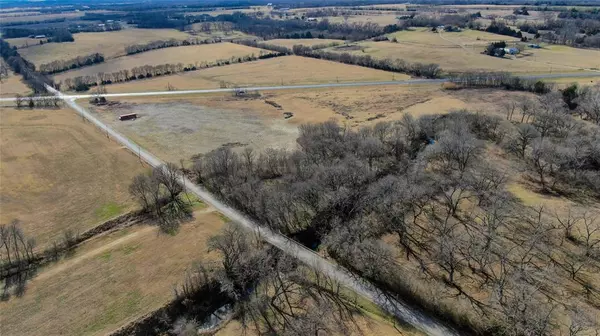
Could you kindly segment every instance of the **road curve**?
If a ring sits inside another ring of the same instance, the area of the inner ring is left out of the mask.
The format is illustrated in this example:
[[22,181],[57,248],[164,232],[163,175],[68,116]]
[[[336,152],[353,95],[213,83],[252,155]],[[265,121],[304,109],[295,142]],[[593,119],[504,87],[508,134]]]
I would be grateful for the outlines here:
[[[296,258],[304,263],[329,276],[357,293],[373,302],[390,314],[429,335],[436,336],[446,336],[459,335],[456,331],[434,319],[412,308],[405,303],[396,299],[391,298],[364,279],[354,275],[340,266],[328,261],[311,250],[280,234],[272,231],[254,222],[238,211],[223,203],[202,187],[197,185],[183,175],[179,180],[188,191],[192,192],[209,205],[215,208],[228,218],[244,227],[257,233],[265,241],[280,249],[287,254]],[[153,167],[161,166],[165,163],[155,156],[102,122],[85,109],[76,103],[73,97],[65,95],[49,86],[48,90],[64,100],[66,104],[75,110],[83,117],[133,152]]]
[[[331,88],[354,87],[380,86],[389,85],[411,85],[444,83],[449,81],[449,79],[411,79],[407,80],[391,81],[367,82],[333,83],[281,86],[263,86],[236,88],[203,89],[162,91],[131,92],[127,93],[110,93],[101,95],[108,98],[129,97],[158,96],[196,94],[221,93],[235,92],[241,89],[249,91],[271,91],[301,89]],[[600,77],[600,72],[583,72],[579,73],[563,73],[517,76],[521,78],[534,80],[539,79],[574,78],[596,77]],[[66,95],[62,94],[63,99],[87,99],[95,97],[95,94],[86,94]],[[0,98],[0,102],[13,102],[17,99],[14,96],[7,98]],[[33,97],[34,101],[43,97]]]

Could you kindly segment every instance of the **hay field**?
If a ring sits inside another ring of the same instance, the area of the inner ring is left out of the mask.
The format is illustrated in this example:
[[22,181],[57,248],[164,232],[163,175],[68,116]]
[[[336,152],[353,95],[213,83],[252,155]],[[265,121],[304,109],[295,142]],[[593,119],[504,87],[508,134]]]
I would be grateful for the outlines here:
[[39,248],[61,238],[64,231],[71,228],[74,232],[82,232],[95,226],[106,220],[136,207],[134,200],[129,196],[128,187],[132,177],[146,169],[136,157],[98,131],[90,123],[85,123],[71,110],[18,110],[11,108],[0,108],[0,115],[0,180],[1,224],[7,224],[16,218],[22,222],[21,226],[26,234],[35,238]]
[[[9,70],[9,74],[7,78],[3,78],[0,82],[0,97],[14,97],[16,94],[25,95],[32,93],[32,90],[22,81],[22,77],[20,75],[16,74]],[[4,63],[4,59],[0,59],[0,63]]]
[[296,56],[284,56],[280,57],[193,71],[186,73],[141,80],[120,84],[106,85],[108,92],[137,92],[155,90],[153,89],[164,90],[168,83],[179,89],[193,89],[216,88],[223,82],[230,87],[309,84],[341,82],[406,80],[411,76],[323,60]]
[[192,221],[182,224],[177,235],[160,234],[157,227],[152,225],[139,225],[94,238],[77,248],[73,255],[40,271],[30,282],[23,297],[13,297],[7,302],[0,302],[0,335],[39,335],[42,329],[46,334],[59,335],[105,335],[134,320],[160,307],[173,299],[173,286],[182,283],[186,270],[191,268],[194,263],[213,258],[207,252],[206,240],[218,231],[223,223],[221,217],[210,210],[199,210]]
[[57,81],[62,81],[67,78],[73,78],[78,76],[95,75],[102,72],[107,73],[115,72],[121,70],[128,70],[141,65],[156,65],[168,63],[174,64],[181,63],[185,65],[192,64],[199,66],[204,63],[211,63],[218,60],[228,59],[252,55],[258,56],[262,53],[268,54],[270,51],[227,42],[211,44],[186,46],[159,49],[132,55],[119,57],[94,65],[61,73],[53,78]]
[[342,44],[346,41],[341,40],[329,39],[272,39],[265,42],[269,44],[273,44],[286,47],[291,48],[295,45],[313,46],[318,45],[338,44]]
[[124,48],[129,45],[147,43],[152,41],[173,39],[184,40],[190,37],[189,34],[173,29],[125,29],[120,31],[95,33],[83,33],[73,34],[75,42],[59,43],[50,43],[31,47],[23,49],[20,53],[27,60],[33,62],[36,66],[56,60],[70,59],[79,56],[87,55],[98,52],[104,54],[105,58],[110,58],[126,54]]

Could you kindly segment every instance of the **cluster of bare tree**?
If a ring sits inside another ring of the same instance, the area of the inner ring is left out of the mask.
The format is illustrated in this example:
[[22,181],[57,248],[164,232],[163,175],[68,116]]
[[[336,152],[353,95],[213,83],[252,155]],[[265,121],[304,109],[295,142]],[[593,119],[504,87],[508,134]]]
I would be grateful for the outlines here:
[[15,106],[19,109],[25,107],[30,109],[37,108],[57,108],[61,106],[62,102],[60,98],[56,96],[51,94],[41,95],[31,95],[26,97],[19,94],[15,95]]
[[[572,313],[583,317],[600,301],[599,288],[578,275],[594,271],[600,261],[600,223],[594,220],[599,214],[588,214],[576,224],[568,224],[572,237],[566,240],[555,219],[570,223],[561,213],[552,214],[540,208],[526,208],[506,190],[509,174],[486,157],[490,147],[520,149],[526,157],[512,156],[515,164],[524,164],[535,173],[537,166],[555,165],[554,156],[572,150],[567,164],[543,169],[554,177],[572,170],[562,182],[581,190],[581,180],[575,181],[574,175],[600,182],[599,133],[597,126],[574,128],[563,123],[562,116],[574,119],[562,109],[560,118],[548,110],[557,104],[552,95],[541,98],[535,115],[516,125],[501,118],[461,111],[445,115],[425,116],[416,120],[407,115],[401,121],[382,123],[355,131],[331,122],[300,126],[299,150],[291,152],[271,149],[259,154],[247,148],[237,153],[225,147],[197,158],[193,170],[198,181],[230,204],[273,229],[295,238],[312,248],[322,247],[341,264],[421,307],[471,331],[511,335],[544,335],[564,326],[558,316]],[[561,289],[565,281],[572,281],[590,294],[571,297],[568,303],[555,299],[567,294]],[[587,319],[582,329],[598,328],[592,319]],[[544,144],[550,141],[561,148],[547,149]],[[573,318],[569,328],[579,323]],[[421,289],[422,283],[428,284],[428,290]],[[537,160],[539,150],[546,154]],[[582,123],[571,120],[568,125]],[[392,240],[381,240],[390,235]]]
[[181,173],[176,165],[169,163],[166,165],[154,168],[149,174],[140,174],[135,177],[129,188],[130,193],[137,199],[144,210],[150,213],[158,220],[159,226],[164,232],[172,232],[177,229],[178,224],[181,220],[189,218],[191,215],[190,203],[181,198],[181,194],[185,190],[180,182],[181,177]]
[[520,78],[512,75],[506,72],[462,72],[464,73],[452,74],[449,76],[451,81],[461,87],[472,88],[479,88],[499,87],[511,90],[526,91],[541,94],[549,93],[553,90],[554,86],[550,83],[539,80],[529,80]]
[[585,190],[596,197],[600,196],[600,131],[595,127],[590,128],[588,124],[576,118],[578,114],[596,123],[595,117],[599,110],[599,106],[597,101],[598,89],[589,88],[581,98],[582,104],[574,111],[569,110],[560,93],[555,92],[542,96],[537,99],[524,98],[519,101],[510,101],[506,103],[507,119],[512,120],[515,112],[519,112],[521,122],[506,144],[506,148],[526,160],[532,168],[543,191],[565,194],[581,193]]
[[16,287],[15,295],[20,295],[24,293],[25,283],[30,276],[27,272],[22,272],[28,269],[29,263],[33,261],[35,257],[33,250],[36,245],[35,239],[26,236],[20,227],[18,220],[14,220],[8,225],[0,225],[0,278],[4,283],[1,299],[6,301],[10,296],[10,291],[12,287]]
[[[344,294],[341,286],[331,279],[303,265],[299,265],[297,260],[284,254],[276,248],[267,246],[258,239],[234,225],[227,225],[218,236],[211,238],[209,244],[211,250],[218,251],[222,257],[220,265],[213,269],[213,275],[233,304],[233,313],[241,323],[244,331],[251,331],[261,334],[294,335],[298,336],[337,333],[349,334],[351,330],[357,332],[352,326],[354,315],[358,313],[354,299],[350,294]],[[197,332],[197,324],[188,319],[184,322],[180,321],[173,329],[183,335],[182,331],[187,330]],[[203,288],[193,283],[187,288]],[[200,277],[200,284],[206,283],[206,277]]]
[[81,76],[71,78],[67,78],[58,85],[64,85],[69,89],[80,91],[87,91],[90,87],[98,85],[103,85],[161,76],[207,68],[247,62],[281,56],[285,54],[261,52],[258,56],[254,54],[238,57],[233,57],[229,59],[222,59],[211,62],[205,62],[185,65],[182,63],[173,64],[145,65],[129,69],[125,69],[111,73],[99,73],[95,75]]
[[104,62],[104,56],[99,53],[96,53],[84,56],[79,56],[72,59],[64,60],[56,60],[52,62],[43,64],[39,66],[39,71],[44,74],[53,74],[86,66],[90,66],[96,64]]

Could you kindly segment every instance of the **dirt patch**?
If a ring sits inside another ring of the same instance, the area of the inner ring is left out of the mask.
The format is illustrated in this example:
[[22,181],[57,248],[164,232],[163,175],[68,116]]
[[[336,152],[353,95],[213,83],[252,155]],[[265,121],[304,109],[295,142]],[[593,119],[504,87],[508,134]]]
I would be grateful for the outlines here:
[[[187,159],[196,154],[207,152],[225,145],[238,144],[246,144],[255,148],[262,149],[267,147],[292,148],[298,133],[296,126],[287,122],[283,117],[275,118],[270,118],[258,111],[241,106],[248,102],[232,99],[228,101],[222,101],[221,107],[216,107],[212,104],[205,104],[184,100],[167,103],[131,103],[109,108],[95,108],[99,116],[122,132],[162,158],[171,161],[177,162],[182,159]],[[117,120],[118,116],[127,113],[138,113],[137,120],[123,122]],[[261,99],[257,99],[253,103],[261,104],[264,110],[266,104]],[[267,108],[276,109],[267,105]]]

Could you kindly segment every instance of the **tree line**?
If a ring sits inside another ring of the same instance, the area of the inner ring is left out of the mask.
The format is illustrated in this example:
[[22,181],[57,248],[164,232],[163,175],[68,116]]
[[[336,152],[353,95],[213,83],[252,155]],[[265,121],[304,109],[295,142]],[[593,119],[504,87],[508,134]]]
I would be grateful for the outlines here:
[[75,69],[86,66],[90,66],[96,64],[104,62],[104,58],[103,54],[98,53],[94,53],[89,55],[83,56],[79,56],[72,59],[64,60],[56,60],[49,63],[41,64],[39,68],[39,71],[44,74],[54,74],[65,71]]
[[45,85],[53,85],[53,81],[44,75],[35,70],[35,65],[22,58],[15,47],[11,47],[9,43],[0,38],[0,55],[12,69],[16,73],[21,75],[26,83],[37,93],[43,93],[47,91]]
[[438,64],[409,63],[400,59],[390,60],[392,59],[377,59],[373,58],[369,55],[355,55],[345,52],[332,52],[321,50],[324,47],[328,47],[323,45],[310,47],[311,46],[294,45],[292,49],[282,46],[274,45],[267,42],[258,42],[254,40],[242,40],[234,42],[241,44],[271,50],[288,55],[294,54],[300,56],[333,61],[341,63],[361,66],[381,70],[411,74],[419,77],[438,78],[442,76],[442,71]]
[[459,88],[503,88],[509,90],[532,92],[538,94],[546,94],[554,90],[554,85],[551,83],[547,83],[541,80],[533,80],[523,79],[506,72],[463,72],[461,73],[449,74],[449,78],[452,83],[457,84]]
[[[309,247],[323,249],[341,264],[376,283],[381,287],[466,330],[481,334],[546,335],[560,327],[592,330],[599,325],[585,312],[586,304],[568,300],[561,288],[540,288],[543,284],[565,283],[597,293],[600,288],[586,280],[582,272],[593,272],[600,260],[600,226],[598,214],[577,209],[577,225],[568,224],[569,235],[558,229],[571,222],[564,214],[524,205],[506,190],[511,176],[489,156],[487,147],[504,151],[511,162],[526,167],[525,174],[536,183],[541,193],[557,193],[571,197],[600,198],[600,129],[576,118],[567,109],[560,93],[555,92],[525,101],[508,119],[463,111],[414,119],[408,115],[398,122],[385,122],[355,130],[343,127],[333,122],[301,126],[296,151],[269,149],[259,153],[249,148],[237,152],[225,147],[197,157],[192,170],[196,180],[232,206],[274,230],[299,240]],[[554,258],[545,251],[559,253],[561,258]],[[384,236],[395,239],[382,241]]]
[[219,39],[200,39],[177,40],[176,39],[152,41],[148,43],[144,44],[138,44],[125,47],[125,51],[127,55],[131,55],[152,50],[165,48],[182,46],[197,45],[219,43],[222,41]]
[[240,57],[233,57],[229,59],[223,59],[212,62],[204,62],[201,64],[191,64],[185,65],[182,63],[173,64],[145,65],[129,69],[125,69],[110,73],[99,73],[95,75],[79,76],[72,78],[67,78],[63,81],[56,84],[60,86],[65,85],[69,90],[82,91],[86,91],[93,86],[110,84],[150,78],[178,73],[227,65],[232,64],[241,63],[282,56],[286,54],[274,53],[262,53],[257,56],[253,54]]

